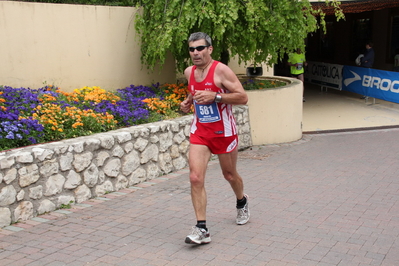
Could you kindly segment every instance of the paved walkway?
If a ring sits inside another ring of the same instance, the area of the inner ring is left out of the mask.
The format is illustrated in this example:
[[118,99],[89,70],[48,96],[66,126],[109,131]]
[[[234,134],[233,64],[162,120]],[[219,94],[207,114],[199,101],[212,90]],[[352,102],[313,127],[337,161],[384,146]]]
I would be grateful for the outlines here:
[[70,209],[64,209],[0,230],[0,265],[199,265],[375,265],[399,265],[399,165],[398,160],[399,140],[399,128],[358,132],[305,135],[303,139],[290,144],[259,146],[239,153],[238,168],[245,181],[246,191],[250,197],[251,221],[242,227],[235,224],[235,200],[232,192],[222,177],[217,161],[211,161],[208,171],[207,187],[208,197],[208,225],[213,241],[209,244],[200,246],[186,245],[184,240],[195,220],[191,203],[187,169],[157,179],[150,182],[74,206]]
[[345,91],[340,91],[333,89],[328,89],[328,91],[321,91],[319,86],[305,83],[305,95],[306,101],[303,105],[303,132],[318,132],[318,131],[367,128],[384,127],[399,127],[399,104],[385,101],[378,99],[371,98],[366,101],[360,99],[361,95]]

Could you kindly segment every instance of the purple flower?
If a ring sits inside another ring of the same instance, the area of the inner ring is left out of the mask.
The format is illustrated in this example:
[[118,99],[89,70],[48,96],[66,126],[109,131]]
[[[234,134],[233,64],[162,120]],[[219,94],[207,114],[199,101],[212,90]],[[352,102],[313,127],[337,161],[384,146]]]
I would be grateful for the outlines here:
[[37,96],[37,92],[28,88],[29,89],[22,88],[0,87],[2,93],[1,97],[6,100],[2,105],[6,107],[6,111],[0,110],[0,141],[0,149],[5,147],[12,148],[33,144],[42,139],[43,135],[43,126],[39,124],[39,122],[31,118],[18,120],[20,116],[30,117],[33,108],[40,104]]
[[146,104],[141,100],[148,98],[156,97],[159,90],[159,82],[158,84],[154,84],[150,87],[146,86],[137,86],[131,85],[123,89],[118,89],[115,94],[121,98],[115,105],[108,101],[103,101],[99,103],[92,103],[90,108],[97,112],[102,113],[107,112],[114,115],[120,126],[130,126],[146,122],[149,117],[149,112],[146,108]]

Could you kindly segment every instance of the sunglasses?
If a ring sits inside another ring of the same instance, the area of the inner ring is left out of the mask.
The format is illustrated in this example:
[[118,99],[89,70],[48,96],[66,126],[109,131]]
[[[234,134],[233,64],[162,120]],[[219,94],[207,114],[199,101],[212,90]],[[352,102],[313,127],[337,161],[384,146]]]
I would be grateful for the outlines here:
[[205,48],[211,46],[209,45],[200,45],[202,46],[193,47],[189,47],[189,51],[192,52],[196,51],[194,50],[201,51],[205,49]]

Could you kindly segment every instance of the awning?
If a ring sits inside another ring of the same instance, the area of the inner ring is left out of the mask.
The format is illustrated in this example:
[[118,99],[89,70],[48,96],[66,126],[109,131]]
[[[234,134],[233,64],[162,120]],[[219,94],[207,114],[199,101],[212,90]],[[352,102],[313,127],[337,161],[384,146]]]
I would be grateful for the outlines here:
[[[359,13],[363,12],[383,9],[399,7],[399,0],[363,0],[361,1],[349,1],[341,2],[340,6],[344,14],[353,13]],[[315,8],[321,8],[326,15],[334,15],[334,8],[330,6],[326,6],[325,2],[312,2],[312,6]]]

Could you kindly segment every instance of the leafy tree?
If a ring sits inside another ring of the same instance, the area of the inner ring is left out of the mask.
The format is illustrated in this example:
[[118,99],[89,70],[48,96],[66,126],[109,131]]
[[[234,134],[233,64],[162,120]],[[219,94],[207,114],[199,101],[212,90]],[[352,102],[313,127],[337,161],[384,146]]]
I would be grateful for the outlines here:
[[[181,72],[189,63],[189,55],[187,47],[187,39],[191,33],[199,31],[205,32],[211,36],[214,48],[213,57],[227,64],[228,56],[238,56],[239,63],[254,64],[266,63],[272,65],[282,58],[286,52],[290,52],[297,48],[304,49],[304,40],[308,33],[314,32],[320,27],[325,28],[324,13],[320,10],[314,10],[308,0],[162,0],[142,0],[140,9],[137,13],[135,27],[141,38],[142,63],[146,65],[151,69],[156,65],[163,65],[168,51],[172,53],[176,61],[177,69]],[[343,18],[343,14],[339,7],[340,3],[335,0],[326,0],[328,5],[333,5],[335,9],[337,20]]]

